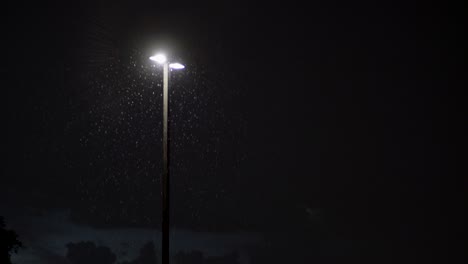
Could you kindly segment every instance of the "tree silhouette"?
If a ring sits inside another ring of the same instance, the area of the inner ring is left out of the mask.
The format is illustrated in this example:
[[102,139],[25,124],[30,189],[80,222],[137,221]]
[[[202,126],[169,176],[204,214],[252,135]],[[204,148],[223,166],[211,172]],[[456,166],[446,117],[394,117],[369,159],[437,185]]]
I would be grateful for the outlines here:
[[136,264],[153,264],[157,263],[156,253],[154,247],[154,243],[150,241],[151,242],[148,242],[142,247],[140,251],[140,255],[137,258],[133,263]]
[[116,260],[116,256],[109,248],[104,246],[98,246],[97,248],[94,242],[88,241],[73,243],[68,243],[67,246],[68,251],[66,256],[70,261],[71,263],[76,264],[113,264]]
[[190,252],[178,252],[174,257],[175,263],[178,264],[203,264],[204,262],[204,257],[202,252],[200,251],[194,251]]
[[237,252],[233,252],[229,254],[224,256],[212,257],[207,257],[205,261],[206,264],[238,264],[239,255]]
[[201,251],[197,251],[187,252],[179,251],[174,257],[174,262],[177,264],[238,264],[239,255],[237,252],[233,252],[227,255],[221,256],[204,257],[203,253]]
[[140,253],[138,257],[132,261],[130,262],[126,261],[121,263],[122,264],[157,264],[158,262],[154,244],[152,241],[148,241],[140,250]]
[[12,264],[11,263],[11,254],[12,252],[17,253],[17,251],[21,248],[23,248],[23,244],[18,240],[18,236],[15,231],[6,229],[4,219],[1,215],[0,218],[0,252],[1,250],[0,263]]

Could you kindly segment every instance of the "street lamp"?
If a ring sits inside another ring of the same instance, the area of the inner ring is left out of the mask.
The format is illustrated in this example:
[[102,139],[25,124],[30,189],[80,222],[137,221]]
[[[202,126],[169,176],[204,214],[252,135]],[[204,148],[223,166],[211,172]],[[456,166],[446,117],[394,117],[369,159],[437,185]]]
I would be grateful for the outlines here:
[[168,98],[169,96],[168,90],[169,72],[169,68],[174,69],[182,69],[186,67],[179,63],[169,63],[166,56],[163,54],[156,54],[149,59],[163,65],[163,172],[161,185],[162,203],[162,264],[169,264],[169,145],[168,143],[169,139],[168,132],[169,102]]

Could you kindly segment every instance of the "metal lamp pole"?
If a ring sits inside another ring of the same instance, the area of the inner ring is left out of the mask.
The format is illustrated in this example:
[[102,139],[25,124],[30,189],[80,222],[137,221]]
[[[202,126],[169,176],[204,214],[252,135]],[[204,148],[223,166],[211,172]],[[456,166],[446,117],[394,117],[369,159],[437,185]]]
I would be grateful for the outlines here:
[[169,73],[169,68],[174,69],[182,69],[186,67],[179,63],[168,63],[165,55],[161,54],[158,54],[149,58],[152,60],[163,65],[163,140],[162,144],[163,152],[163,171],[161,183],[162,209],[162,264],[169,264],[170,257],[169,250],[169,185],[169,138],[169,95],[168,91]]
[[168,89],[169,69],[169,65],[166,61],[163,66],[163,134],[163,170],[161,186],[162,202],[162,264],[169,264],[169,143],[168,145],[169,139],[168,134],[169,122],[168,118],[169,112],[169,98]]

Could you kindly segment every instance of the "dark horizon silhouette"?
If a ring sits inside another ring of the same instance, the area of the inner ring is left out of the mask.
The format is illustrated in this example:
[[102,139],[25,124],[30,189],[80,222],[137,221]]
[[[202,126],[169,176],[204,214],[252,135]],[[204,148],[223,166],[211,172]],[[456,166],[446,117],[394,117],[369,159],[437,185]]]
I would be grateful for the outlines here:
[[11,264],[11,254],[17,254],[20,249],[25,248],[23,244],[19,239],[18,234],[13,230],[6,228],[6,224],[3,216],[0,215],[0,240],[1,262],[7,264]]

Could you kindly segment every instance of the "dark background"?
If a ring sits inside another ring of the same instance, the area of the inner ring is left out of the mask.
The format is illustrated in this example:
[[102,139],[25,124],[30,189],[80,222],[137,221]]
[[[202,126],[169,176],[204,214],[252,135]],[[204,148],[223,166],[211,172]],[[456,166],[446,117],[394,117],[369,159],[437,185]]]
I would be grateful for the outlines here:
[[[256,232],[266,239],[258,254],[273,256],[278,261],[294,260],[298,263],[439,263],[456,261],[461,244],[465,182],[456,181],[461,165],[457,160],[461,145],[457,138],[464,134],[460,90],[464,88],[461,69],[464,64],[463,22],[456,6],[439,3],[346,3],[319,1],[295,7],[286,3],[254,7],[238,3],[209,5],[197,7],[174,7],[154,1],[130,2],[85,1],[69,3],[27,3],[4,7],[2,19],[2,125],[3,130],[1,197],[6,223],[24,208],[42,211],[46,216],[53,210],[69,209],[72,223],[98,228],[160,228],[159,178],[161,171],[161,108],[160,69],[152,68],[147,58],[159,49],[169,50],[171,57],[187,65],[183,72],[174,72],[171,78],[172,226],[203,232]],[[25,237],[34,236],[34,222],[31,227]],[[272,263],[265,257],[259,257],[258,263]]]

